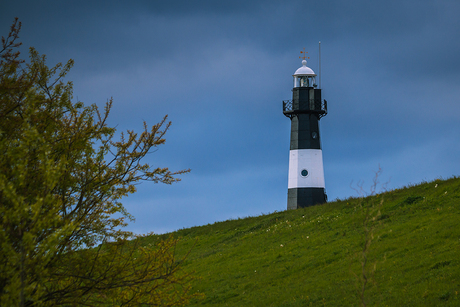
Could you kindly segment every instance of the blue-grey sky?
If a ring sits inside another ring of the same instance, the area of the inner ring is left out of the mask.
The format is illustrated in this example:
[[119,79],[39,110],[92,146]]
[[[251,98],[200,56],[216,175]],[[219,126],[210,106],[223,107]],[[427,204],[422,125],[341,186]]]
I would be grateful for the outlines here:
[[137,192],[123,201],[136,220],[128,228],[136,233],[163,232],[235,218],[286,210],[290,122],[282,113],[282,100],[291,99],[292,75],[301,65],[300,52],[305,47],[310,57],[307,65],[318,73],[318,42],[321,41],[321,85],[330,113],[320,121],[327,195],[330,200],[357,195],[350,185],[363,180],[366,191],[370,188],[374,172],[380,166],[384,172],[379,179],[392,189],[419,182],[460,175],[460,17],[460,2],[456,0],[421,1],[417,0],[356,1],[207,1],[12,1],[0,0],[0,35],[6,36],[15,16],[22,22],[21,39],[25,58],[30,45],[47,56],[49,66],[73,58],[76,64],[68,76],[74,83],[74,99],[101,106],[111,97],[115,100],[109,122],[120,130],[133,129],[141,132],[143,119],[153,126],[167,113],[172,124],[164,145],[146,158],[152,166],[168,167],[172,170],[191,168],[191,173],[182,176],[182,181],[172,185],[142,183]]

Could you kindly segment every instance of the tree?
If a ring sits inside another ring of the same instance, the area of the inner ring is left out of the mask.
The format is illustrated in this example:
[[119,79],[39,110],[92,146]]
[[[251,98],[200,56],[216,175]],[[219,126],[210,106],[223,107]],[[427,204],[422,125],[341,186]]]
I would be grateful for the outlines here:
[[0,52],[0,181],[0,306],[79,305],[140,305],[165,306],[182,305],[192,296],[188,282],[191,277],[181,271],[174,253],[176,240],[171,238],[155,246],[140,246],[140,240],[130,240],[134,235],[121,229],[131,217],[119,200],[136,191],[135,185],[143,181],[169,184],[179,181],[177,176],[190,170],[172,172],[167,168],[153,168],[141,160],[153,149],[165,142],[164,136],[170,125],[166,115],[162,121],[149,129],[145,122],[142,134],[128,131],[115,141],[115,129],[106,124],[112,103],[110,99],[101,115],[96,105],[86,106],[81,102],[72,102],[72,82],[64,83],[63,79],[72,66],[73,61],[50,68],[46,65],[46,58],[34,49],[30,48],[30,61],[27,65],[19,56],[17,40],[21,24],[16,18],[7,37],[3,37]]

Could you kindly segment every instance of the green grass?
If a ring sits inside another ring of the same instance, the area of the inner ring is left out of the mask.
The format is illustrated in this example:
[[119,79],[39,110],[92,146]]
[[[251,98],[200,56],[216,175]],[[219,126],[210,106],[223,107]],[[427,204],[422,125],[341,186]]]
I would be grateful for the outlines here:
[[[200,279],[194,280],[193,289],[207,295],[204,300],[194,302],[189,306],[359,306],[361,302],[358,289],[362,287],[362,257],[367,233],[370,244],[365,253],[367,260],[365,269],[368,280],[364,293],[366,306],[460,306],[460,178],[452,178],[403,188],[366,198],[353,198],[331,202],[323,205],[216,223],[211,225],[179,230],[172,235],[182,238],[177,247],[178,257],[192,250],[183,264],[184,271],[193,272]],[[160,240],[162,236],[152,236],[143,239],[150,243]],[[363,223],[368,220],[368,232]]]

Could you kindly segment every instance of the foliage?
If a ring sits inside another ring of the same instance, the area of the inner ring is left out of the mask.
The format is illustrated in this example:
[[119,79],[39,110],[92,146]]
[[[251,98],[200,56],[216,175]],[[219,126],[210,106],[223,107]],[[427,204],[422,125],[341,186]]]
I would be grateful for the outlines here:
[[[189,297],[191,275],[179,273],[180,267],[174,252],[178,240],[171,238],[159,242],[154,245],[140,245],[139,239],[129,242],[123,241],[101,244],[97,249],[86,249],[66,255],[62,258],[62,266],[55,267],[48,286],[48,293],[52,293],[53,297],[59,297],[59,300],[54,299],[53,305],[57,302],[61,305],[71,305],[78,301],[78,305],[117,306],[133,305],[154,306],[181,306],[188,303]],[[69,284],[72,288],[72,294],[68,290]],[[68,268],[73,269],[70,275]]]
[[[363,251],[366,258],[365,273],[368,278],[365,287],[364,299],[367,306],[460,306],[460,233],[458,226],[460,215],[460,177],[409,186],[363,198],[359,197],[339,200],[318,206],[226,221],[177,231],[173,235],[182,239],[177,248],[178,256],[194,247],[184,264],[184,269],[195,271],[200,280],[192,283],[192,290],[207,294],[204,301],[192,301],[190,306],[355,306],[362,305],[361,297],[356,295],[356,275],[362,277]],[[143,237],[144,244],[157,242],[162,236]],[[364,204],[374,204],[368,213]],[[373,236],[372,243],[369,248],[369,236]],[[363,292],[360,286],[360,296]]]
[[[72,82],[64,83],[63,79],[72,66],[73,61],[50,68],[45,63],[46,58],[34,49],[30,48],[30,63],[26,64],[19,57],[17,40],[21,24],[16,19],[7,38],[2,38],[0,72],[0,207],[0,306],[64,305],[73,304],[91,305],[102,300],[110,304],[137,305],[141,303],[164,306],[181,305],[187,301],[189,275],[180,273],[174,254],[176,240],[170,238],[152,247],[140,247],[134,242],[127,241],[133,235],[121,229],[131,217],[120,202],[121,198],[135,192],[135,185],[143,181],[160,182],[170,184],[179,180],[176,176],[190,170],[172,172],[165,168],[153,168],[141,160],[153,149],[165,142],[164,136],[170,125],[166,117],[150,129],[144,124],[144,131],[138,134],[133,131],[122,134],[119,141],[114,141],[115,129],[106,125],[112,101],[107,102],[104,112],[100,113],[96,105],[86,106],[80,102],[72,103]],[[93,247],[103,242],[97,249]]]

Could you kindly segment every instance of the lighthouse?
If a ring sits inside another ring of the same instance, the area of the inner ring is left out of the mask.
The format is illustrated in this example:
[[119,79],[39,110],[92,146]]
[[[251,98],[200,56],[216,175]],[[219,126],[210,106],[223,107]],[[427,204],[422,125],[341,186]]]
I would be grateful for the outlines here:
[[283,101],[283,114],[291,119],[291,124],[288,185],[288,196],[287,209],[297,209],[327,202],[327,197],[325,191],[325,184],[319,125],[320,119],[327,114],[327,102],[321,98],[321,90],[316,83],[316,75],[312,69],[307,66],[306,56],[303,56],[302,67],[298,68],[293,75],[294,81],[294,85],[292,91],[292,100],[287,100]]

